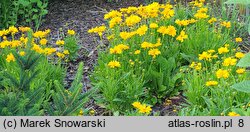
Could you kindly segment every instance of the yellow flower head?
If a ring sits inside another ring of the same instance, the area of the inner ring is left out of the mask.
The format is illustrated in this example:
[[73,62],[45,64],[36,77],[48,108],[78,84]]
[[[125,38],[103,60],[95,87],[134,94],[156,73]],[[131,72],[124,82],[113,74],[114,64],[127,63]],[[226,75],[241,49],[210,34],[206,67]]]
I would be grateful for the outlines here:
[[116,25],[122,22],[122,18],[120,17],[116,17],[112,18],[109,22],[109,27],[112,28]]
[[66,43],[62,40],[57,40],[56,43],[58,45],[64,45]]
[[181,42],[185,41],[183,40],[185,39],[189,38],[187,37],[189,36],[184,33],[186,32],[182,30],[180,34],[176,39],[177,40]]
[[112,68],[117,68],[121,67],[120,62],[116,61],[110,61],[108,64],[109,67]]
[[235,112],[230,112],[229,111],[228,116],[241,116]]
[[226,46],[224,47],[220,47],[218,50],[219,55],[220,54],[227,53],[229,52],[228,48]]
[[220,69],[216,71],[216,74],[217,78],[225,78],[225,79],[229,77],[229,72],[226,70],[225,70]]
[[139,36],[141,36],[145,34],[146,34],[146,33],[148,29],[149,28],[145,25],[143,25],[137,29],[136,32]]
[[41,39],[40,42],[41,45],[46,45],[47,43],[47,39]]
[[226,58],[223,62],[223,66],[231,66],[229,65],[233,66],[236,65],[237,59],[234,59],[230,57]]
[[148,52],[148,54],[152,56],[154,59],[157,55],[161,54],[160,50],[158,49],[150,49]]
[[103,32],[106,30],[106,26],[102,25],[102,26],[92,28],[88,30],[88,33],[96,33],[100,36],[102,36]]
[[236,40],[234,41],[238,42],[242,42],[242,38],[238,37],[234,39]]
[[67,34],[71,35],[75,35],[75,31],[73,30],[69,30],[68,29]]
[[45,48],[44,51],[45,55],[50,55],[56,52],[56,49],[54,48]]
[[229,28],[231,27],[231,22],[229,20],[228,22],[224,21],[220,24],[224,27]]
[[166,27],[164,26],[158,27],[160,28],[156,31],[164,35],[166,34],[172,36],[173,38],[176,34],[176,30],[175,27],[170,25],[171,26]]
[[152,23],[148,26],[153,29],[158,28],[158,24],[156,23]]
[[235,55],[235,57],[239,59],[244,57],[245,55],[245,54],[241,52],[237,52]]
[[138,108],[142,107],[141,106],[141,103],[137,101],[132,103],[133,107]]
[[189,67],[192,68],[194,68],[196,70],[201,70],[202,66],[202,64],[200,62],[196,63],[197,62],[192,62]]
[[136,53],[136,55],[141,53],[141,51],[140,50],[136,50],[134,53],[135,55]]
[[201,13],[197,12],[194,16],[195,18],[200,19],[204,19],[210,17],[205,13]]
[[141,45],[141,48],[145,49],[150,48],[152,48],[154,45],[151,43],[147,42],[143,42]]
[[82,109],[81,109],[78,114],[78,116],[82,116],[84,114]]
[[129,39],[130,38],[135,35],[136,32],[120,32],[120,37],[125,40]]
[[19,27],[19,30],[22,32],[26,32],[32,29],[29,27]]
[[11,53],[7,55],[6,61],[8,62],[15,61],[15,58],[13,54]]
[[245,73],[246,69],[245,71],[245,68],[240,68],[236,70],[236,73],[241,74]]
[[217,19],[213,17],[213,19],[212,17],[209,21],[208,19],[208,23],[212,24],[213,23],[217,21]]
[[19,54],[20,56],[24,56],[26,53],[23,51],[22,50]]
[[210,61],[212,57],[211,53],[205,52],[205,51],[201,53],[203,54],[199,54],[199,60],[206,60]]
[[12,26],[10,27],[9,27],[8,31],[13,35],[17,33],[18,31],[18,29],[16,27]]
[[55,54],[60,58],[64,58],[66,56],[62,53],[58,52]]
[[141,21],[141,18],[139,16],[135,15],[130,15],[132,16],[127,17],[125,20],[126,25],[129,26],[133,26]]
[[218,85],[218,82],[216,81],[207,81],[206,84],[206,86],[214,86]]
[[104,15],[104,19],[106,19],[104,20],[116,17],[121,17],[122,16],[122,12],[121,14],[120,12],[116,10],[113,10],[108,13]]
[[63,54],[68,55],[69,53],[69,51],[68,50],[64,50],[63,53]]

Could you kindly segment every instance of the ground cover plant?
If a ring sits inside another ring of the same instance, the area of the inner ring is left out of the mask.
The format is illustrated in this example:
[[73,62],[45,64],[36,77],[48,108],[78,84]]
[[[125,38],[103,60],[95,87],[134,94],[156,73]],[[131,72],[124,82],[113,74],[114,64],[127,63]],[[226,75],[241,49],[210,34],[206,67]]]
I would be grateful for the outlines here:
[[19,24],[24,26],[28,26],[29,25],[35,27],[36,29],[36,31],[41,24],[42,20],[42,19],[48,12],[47,10],[48,0],[1,0],[0,3],[0,29],[7,28],[13,25]]

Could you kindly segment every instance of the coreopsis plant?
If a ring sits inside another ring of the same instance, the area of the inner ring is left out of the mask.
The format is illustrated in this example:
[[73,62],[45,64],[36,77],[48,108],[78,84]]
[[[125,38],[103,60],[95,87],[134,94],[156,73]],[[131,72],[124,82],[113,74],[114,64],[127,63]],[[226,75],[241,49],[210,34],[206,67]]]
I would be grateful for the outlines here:
[[[104,107],[113,112],[118,111],[124,113],[128,110],[132,110],[131,104],[135,100],[142,100],[147,103],[153,105],[161,102],[165,97],[176,95],[182,88],[182,79],[183,75],[179,71],[180,67],[192,63],[192,67],[196,69],[202,69],[202,65],[207,65],[200,62],[190,62],[196,58],[196,54],[200,54],[199,59],[204,60],[212,61],[218,56],[211,51],[207,50],[220,48],[218,55],[229,52],[227,50],[228,46],[223,45],[227,43],[231,43],[230,30],[232,26],[231,22],[227,20],[221,20],[210,14],[209,5],[204,5],[204,0],[196,0],[186,7],[180,5],[160,4],[156,2],[144,6],[121,8],[117,10],[113,10],[104,15],[104,19],[107,21],[107,25],[103,25],[90,29],[88,33],[97,33],[101,38],[104,33],[109,42],[109,46],[106,51],[101,51],[99,55],[98,63],[92,76],[93,86],[101,92],[96,99],[99,104]],[[224,75],[228,69],[217,69],[218,78],[228,78],[230,75]],[[226,58],[224,65],[232,66],[235,62],[235,58]],[[217,85],[216,80],[208,80],[207,85]]]
[[[238,62],[245,54],[236,50],[234,45],[233,43],[227,44],[217,49],[212,49],[205,51],[198,55],[197,60],[190,65],[190,69],[186,71],[185,88],[186,89],[184,93],[187,98],[188,105],[181,110],[180,115],[211,115],[215,116],[224,115],[233,116],[240,115],[234,110],[244,104],[248,104],[250,98],[249,94],[233,89],[231,86],[236,83],[245,80],[249,80],[249,71],[242,67],[236,65]],[[201,67],[197,68],[197,67],[196,63],[199,63]]]

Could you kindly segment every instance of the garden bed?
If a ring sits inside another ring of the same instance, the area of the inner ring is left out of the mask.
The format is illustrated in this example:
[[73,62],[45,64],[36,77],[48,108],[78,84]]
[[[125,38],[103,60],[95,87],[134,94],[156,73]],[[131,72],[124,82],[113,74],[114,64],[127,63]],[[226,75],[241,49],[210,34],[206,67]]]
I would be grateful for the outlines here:
[[[9,76],[4,70],[0,75],[0,81],[4,82],[0,89],[5,90],[5,88],[14,86],[23,89],[30,87],[31,91],[36,89],[37,84],[46,84],[47,88],[43,95],[39,94],[44,102],[37,109],[41,115],[155,115],[162,115],[166,116],[181,115],[249,115],[249,96],[248,91],[241,82],[248,83],[249,78],[248,63],[241,59],[248,51],[250,37],[245,28],[242,17],[235,16],[236,11],[224,12],[220,9],[212,10],[211,6],[222,6],[200,0],[193,2],[188,1],[176,5],[153,3],[147,3],[143,0],[132,1],[106,2],[102,0],[89,1],[77,0],[49,1],[47,14],[39,29],[44,35],[37,32],[33,34],[34,40],[30,44],[40,43],[42,48],[33,46],[30,51],[21,46],[18,50],[10,49],[11,53],[7,50],[3,50],[3,55],[8,57],[0,68],[5,68],[10,72]],[[29,64],[25,54],[32,55],[32,50],[40,54],[45,54],[45,57],[38,57],[42,63],[37,62],[33,64],[42,67],[44,61],[44,67],[54,68],[56,76],[52,76],[54,71],[42,73],[49,78],[41,77],[46,81],[37,83],[27,80],[29,84],[21,85],[23,76],[36,76],[38,69],[31,67],[27,68]],[[3,37],[0,41],[12,40],[16,32],[14,27],[10,27],[7,33],[3,32],[8,38]],[[27,29],[25,35],[16,35],[15,39],[20,39],[23,44],[28,42],[20,38],[24,36],[31,40]],[[50,55],[50,51],[46,51],[47,42],[44,37],[49,38],[48,42],[53,48],[49,47],[52,54],[57,51],[55,55]],[[15,73],[15,69],[24,68],[21,63],[25,65],[27,60],[26,70]],[[28,100],[31,93],[27,92],[23,101]],[[13,78],[18,75],[16,81],[21,83],[16,85]],[[14,68],[7,67],[13,63],[17,63]],[[4,114],[11,115],[9,111],[4,110]],[[11,96],[7,94],[3,96],[7,99]],[[8,85],[9,80],[13,81],[11,85]],[[65,67],[66,72],[61,72]],[[26,106],[28,111],[31,106]],[[46,57],[49,62],[47,66]],[[43,89],[39,88],[37,93]],[[65,93],[60,92],[65,90]]]

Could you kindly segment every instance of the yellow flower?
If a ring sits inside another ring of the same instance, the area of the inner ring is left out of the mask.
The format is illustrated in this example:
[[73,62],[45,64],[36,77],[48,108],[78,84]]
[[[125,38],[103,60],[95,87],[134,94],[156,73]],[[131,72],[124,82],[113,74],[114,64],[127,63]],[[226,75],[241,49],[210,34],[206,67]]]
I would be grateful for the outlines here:
[[180,20],[178,19],[174,22],[180,26],[185,26],[189,25],[191,21],[189,20]]
[[4,35],[8,35],[10,33],[8,29],[7,30],[5,29],[1,31],[0,29],[0,36],[7,37]]
[[228,48],[226,46],[224,47],[220,47],[218,50],[219,55],[220,54],[227,53],[229,52]]
[[151,107],[146,105],[147,104],[142,104],[139,102],[135,102],[131,104],[134,106],[138,111],[139,109],[139,113],[143,113],[148,114],[152,111]]
[[94,110],[90,110],[89,113],[91,116],[95,115],[96,112]]
[[96,33],[101,37],[103,33],[106,29],[106,26],[102,25],[104,26],[95,27],[88,30],[88,33]]
[[12,26],[10,27],[9,27],[8,31],[13,35],[17,33],[18,31],[18,29],[16,27]]
[[47,43],[47,39],[41,39],[40,42],[41,45],[46,45]]
[[32,50],[36,51],[36,52],[41,54],[42,52],[43,54],[43,49],[38,45],[37,44],[33,44]]
[[136,108],[140,108],[141,104],[140,102],[133,102],[132,105]]
[[202,59],[206,60],[209,60],[210,61],[212,57],[211,53],[205,52],[205,51],[201,53],[203,54],[199,54],[199,60],[204,60]]
[[211,50],[206,51],[209,53],[213,53],[217,51],[211,49]]
[[19,54],[20,56],[24,56],[26,53],[23,51],[22,50]]
[[129,46],[122,44],[120,44],[114,47],[115,48],[110,48],[110,54],[121,54],[122,52],[123,51],[129,49]]
[[216,74],[217,78],[228,78],[229,76],[229,72],[226,70],[224,70],[220,69],[216,71]]
[[197,12],[194,16],[195,18],[200,19],[204,19],[210,17],[205,13],[201,13]]
[[218,82],[216,81],[207,81],[206,84],[206,86],[214,86],[218,85]]
[[69,53],[69,51],[68,50],[64,50],[63,53],[63,54],[68,55]]
[[56,52],[56,49],[54,48],[45,48],[44,51],[45,55],[50,55]]
[[173,8],[173,6],[169,4],[166,4],[163,11],[161,13],[163,16],[164,17],[162,18],[169,19],[174,16],[175,12],[172,8]]
[[28,38],[26,37],[27,38],[23,37],[20,37],[20,41],[25,44],[28,42]]
[[114,10],[112,10],[112,11],[104,15],[104,19],[106,20],[107,19],[117,17],[121,17],[122,15],[123,14],[118,11]]
[[223,66],[227,66],[231,65],[232,66],[236,65],[237,59],[233,59],[230,57],[226,58],[223,62]]
[[192,68],[194,68],[196,70],[201,70],[202,66],[203,65],[199,62],[200,63],[192,62],[189,67]]
[[242,42],[242,38],[238,37],[234,39],[236,40],[234,41],[238,42]]
[[246,71],[245,68],[240,68],[236,70],[236,73],[241,74],[242,74]]
[[82,109],[81,109],[78,114],[78,116],[82,116],[84,114]]
[[64,45],[66,43],[62,40],[57,40],[56,43],[58,45]]
[[235,112],[229,112],[228,116],[241,116]]
[[41,31],[38,31],[33,34],[34,37],[37,38],[42,38],[46,37],[49,32],[48,33],[49,29],[46,33],[46,30],[45,32]]
[[133,53],[137,55],[138,53],[139,55],[141,51],[139,50],[137,50]]
[[75,31],[73,30],[69,30],[66,32],[70,35],[75,35]]
[[26,32],[32,29],[29,27],[19,27],[19,30],[22,32]]
[[164,36],[166,34],[172,36],[173,38],[176,34],[176,30],[175,27],[170,25],[171,26],[166,27],[164,26],[158,27],[160,28],[156,31],[163,34]]
[[208,19],[208,23],[212,24],[213,23],[217,21],[217,19],[213,17],[213,19],[212,17],[209,21]]
[[141,36],[145,34],[146,34],[146,33],[148,29],[149,28],[145,25],[143,25],[137,29],[136,32],[139,36]]
[[8,62],[15,61],[15,58],[13,54],[11,53],[7,55],[6,61]]
[[116,61],[110,61],[108,64],[109,67],[112,68],[117,68],[121,67],[120,62]]
[[112,28],[116,25],[122,22],[122,18],[120,17],[116,17],[112,18],[109,22],[109,27]]
[[235,55],[235,57],[239,59],[244,57],[245,55],[245,54],[241,52],[237,52]]
[[153,29],[158,28],[158,24],[154,23],[152,23],[148,26]]
[[109,40],[114,39],[115,35],[113,34],[109,36],[107,36],[108,41]]
[[10,42],[11,47],[14,48],[20,46],[21,46],[21,41],[17,40],[12,40],[14,41]]
[[125,40],[129,39],[130,38],[134,35],[135,35],[136,32],[120,32],[120,37]]
[[176,39],[177,40],[183,42],[185,38],[186,40],[188,38],[188,35],[185,34],[185,31],[182,30],[180,34]]
[[60,58],[64,58],[66,56],[62,53],[58,52],[55,54]]
[[231,26],[231,22],[229,20],[228,22],[224,21],[220,24],[223,26],[227,28],[230,28]]
[[125,19],[125,22],[127,26],[132,26],[140,22],[141,20],[141,18],[139,16],[135,15],[131,15]]
[[201,13],[207,13],[208,9],[209,8],[201,8],[196,12]]
[[158,55],[162,53],[158,50],[160,49],[150,49],[148,52],[148,54],[152,56],[154,58]]
[[148,42],[144,42],[141,44],[141,48],[145,49],[150,48],[154,47],[153,46],[153,44]]

